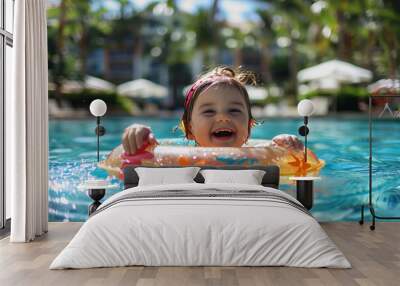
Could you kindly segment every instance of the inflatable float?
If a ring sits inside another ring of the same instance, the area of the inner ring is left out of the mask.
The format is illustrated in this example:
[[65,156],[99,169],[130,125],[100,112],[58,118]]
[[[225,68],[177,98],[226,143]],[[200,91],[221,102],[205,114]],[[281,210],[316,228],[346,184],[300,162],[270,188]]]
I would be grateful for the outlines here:
[[113,150],[104,161],[99,162],[99,167],[107,171],[109,175],[123,179],[123,174],[122,169],[128,165],[151,167],[164,166],[236,166],[243,166],[247,168],[254,166],[276,165],[280,167],[280,171],[281,177],[292,176],[317,176],[325,164],[324,160],[320,160],[309,148],[307,154],[307,162],[304,162],[304,149],[297,149],[280,146],[274,142],[269,140],[251,140],[243,147],[238,148],[230,147],[205,147],[183,146],[178,144],[172,139],[167,140],[159,140],[159,144],[146,146],[133,155],[127,156],[121,144]]

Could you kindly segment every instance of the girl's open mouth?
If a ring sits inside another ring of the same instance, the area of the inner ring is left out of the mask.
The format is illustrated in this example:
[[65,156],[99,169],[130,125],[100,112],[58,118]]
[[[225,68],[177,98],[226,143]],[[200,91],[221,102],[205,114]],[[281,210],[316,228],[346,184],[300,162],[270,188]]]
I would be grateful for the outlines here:
[[220,130],[214,131],[212,134],[212,138],[218,140],[223,141],[227,141],[233,138],[235,134],[234,131],[227,129],[222,129]]

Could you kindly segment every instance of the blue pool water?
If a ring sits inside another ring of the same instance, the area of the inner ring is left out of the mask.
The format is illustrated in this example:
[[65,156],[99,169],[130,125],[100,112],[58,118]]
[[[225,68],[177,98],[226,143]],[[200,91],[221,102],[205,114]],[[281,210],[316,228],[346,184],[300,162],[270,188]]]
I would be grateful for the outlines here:
[[[369,152],[368,135],[368,119],[311,118],[309,125],[311,131],[309,137],[309,147],[327,163],[321,174],[322,180],[315,183],[315,198],[312,213],[319,221],[351,221],[358,220],[360,215],[360,204],[368,200],[368,156]],[[49,138],[50,143],[49,158],[49,221],[83,221],[87,219],[87,207],[91,202],[85,192],[78,189],[79,183],[91,177],[106,178],[107,174],[96,167],[97,154],[96,147],[97,142],[94,133],[95,120],[60,120],[50,121]],[[400,215],[400,119],[395,120],[382,120],[374,122],[374,152],[373,163],[374,175],[373,186],[375,191],[373,198],[380,216]],[[121,135],[125,127],[133,123],[142,123],[151,126],[157,138],[182,137],[180,132],[172,132],[177,123],[179,118],[105,118],[102,122],[108,132],[101,139],[101,155],[103,159],[120,141]],[[264,123],[253,129],[252,138],[269,139],[281,133],[297,134],[297,129],[302,123],[300,119],[267,119]],[[293,186],[283,185],[282,189],[293,194]],[[106,198],[119,190],[107,191]],[[115,178],[112,182],[119,183]]]

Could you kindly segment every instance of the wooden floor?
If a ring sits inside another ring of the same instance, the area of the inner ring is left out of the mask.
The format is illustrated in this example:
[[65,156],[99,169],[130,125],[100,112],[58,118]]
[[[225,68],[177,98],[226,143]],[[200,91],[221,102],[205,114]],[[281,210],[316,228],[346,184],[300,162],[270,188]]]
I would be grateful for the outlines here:
[[50,263],[66,245],[80,227],[81,223],[50,223],[48,234],[32,243],[22,244],[10,244],[8,237],[0,241],[0,286],[35,285],[66,285],[70,286],[77,285],[165,285],[169,286],[188,285],[253,285],[257,286],[266,285],[366,285],[400,285],[400,223],[388,223],[378,222],[376,231],[370,231],[367,225],[361,226],[356,223],[326,223],[322,225],[332,239],[343,252],[354,268],[348,270],[336,269],[313,269],[282,267],[131,267],[76,270],[48,270]]

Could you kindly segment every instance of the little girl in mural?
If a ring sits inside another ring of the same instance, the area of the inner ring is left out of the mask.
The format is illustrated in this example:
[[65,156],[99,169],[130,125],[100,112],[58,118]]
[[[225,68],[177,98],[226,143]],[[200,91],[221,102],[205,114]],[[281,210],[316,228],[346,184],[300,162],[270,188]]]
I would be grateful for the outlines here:
[[255,120],[252,115],[248,93],[244,85],[255,80],[254,74],[246,72],[236,72],[232,69],[225,67],[218,67],[197,80],[187,92],[184,105],[184,112],[180,125],[187,139],[195,142],[197,147],[181,146],[168,142],[158,143],[150,128],[144,125],[134,124],[125,129],[122,138],[122,144],[113,150],[107,158],[98,165],[107,171],[111,175],[122,178],[122,168],[127,165],[144,166],[217,166],[233,165],[248,166],[262,166],[274,164],[279,166],[281,176],[292,176],[316,175],[324,165],[323,161],[318,159],[312,151],[308,150],[308,161],[304,161],[304,147],[302,143],[296,136],[284,134],[276,136],[271,140],[264,140],[260,143],[248,142]]
[[[251,128],[256,124],[251,112],[249,97],[244,84],[255,81],[254,75],[248,72],[237,72],[227,67],[218,67],[198,79],[187,92],[184,107],[184,112],[180,126],[184,132],[187,139],[195,141],[197,146],[206,147],[242,147],[247,141],[251,133]],[[150,128],[143,125],[135,124],[125,129],[122,138],[122,145],[127,155],[132,155],[144,147],[153,144],[158,144]],[[279,146],[297,150],[303,150],[303,144],[296,136],[283,134],[275,137],[272,141]]]

